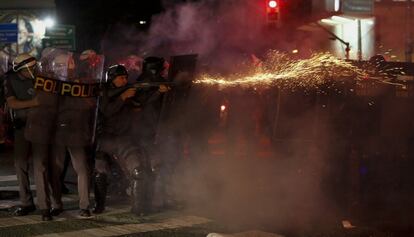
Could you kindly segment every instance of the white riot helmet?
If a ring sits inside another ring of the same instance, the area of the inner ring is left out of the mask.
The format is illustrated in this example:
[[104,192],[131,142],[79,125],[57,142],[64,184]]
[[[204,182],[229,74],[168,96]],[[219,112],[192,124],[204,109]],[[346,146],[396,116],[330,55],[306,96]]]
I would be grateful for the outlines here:
[[29,54],[25,53],[21,54],[20,54],[13,60],[12,67],[13,71],[16,72],[17,72],[25,68],[27,69],[33,79],[34,77],[34,75],[32,71],[32,67],[36,65],[36,58],[35,58]]
[[32,56],[30,54],[25,53],[18,55],[13,61],[13,71],[17,72],[18,71],[24,68],[28,68],[34,66],[36,63],[36,59]]

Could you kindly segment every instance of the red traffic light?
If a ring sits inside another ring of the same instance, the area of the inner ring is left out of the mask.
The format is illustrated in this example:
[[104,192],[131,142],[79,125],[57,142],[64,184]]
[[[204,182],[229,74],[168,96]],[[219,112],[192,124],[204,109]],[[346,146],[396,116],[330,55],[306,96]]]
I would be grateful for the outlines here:
[[272,0],[268,1],[268,6],[271,8],[275,8],[279,5],[278,4],[276,0]]
[[279,10],[280,12],[279,0],[266,0],[266,19],[268,24],[272,24],[277,23],[280,19]]

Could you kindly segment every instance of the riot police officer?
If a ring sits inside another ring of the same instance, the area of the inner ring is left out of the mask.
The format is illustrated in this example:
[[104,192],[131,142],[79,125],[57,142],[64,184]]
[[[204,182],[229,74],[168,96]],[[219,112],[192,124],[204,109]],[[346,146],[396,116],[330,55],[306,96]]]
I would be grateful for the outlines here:
[[34,70],[36,63],[36,59],[28,54],[22,54],[17,56],[13,62],[13,69],[5,75],[4,88],[6,100],[9,108],[12,109],[11,113],[13,118],[14,132],[14,154],[13,154],[18,182],[19,184],[19,193],[21,205],[16,208],[13,212],[14,215],[21,216],[28,214],[36,209],[33,201],[33,197],[30,190],[29,171],[29,164],[30,142],[24,138],[24,130],[26,123],[28,111],[32,108],[38,106],[39,103],[35,95],[34,87]]
[[[114,65],[109,68],[106,74],[106,82],[103,89],[102,102],[100,105],[100,115],[102,123],[101,130],[98,140],[95,167],[96,174],[94,178],[95,190],[95,207],[93,211],[96,214],[104,212],[107,189],[107,182],[110,169],[109,165],[112,162],[118,163],[123,172],[130,180],[132,195],[132,212],[138,215],[143,215],[149,212],[149,205],[151,197],[151,187],[153,176],[150,162],[148,157],[138,144],[135,143],[136,135],[132,132],[137,120],[141,114],[141,110],[132,100],[136,93],[136,89],[127,86],[128,79],[128,73],[125,67],[121,65]],[[113,90],[122,90],[123,92],[115,96],[111,96]]]
[[[93,112],[96,102],[94,98],[86,98],[67,96],[60,96],[58,99],[58,107],[53,150],[54,158],[52,161],[55,167],[51,172],[53,177],[51,183],[56,201],[56,207],[52,209],[51,214],[57,216],[63,211],[63,204],[61,199],[62,195],[62,187],[63,183],[61,177],[64,170],[66,154],[68,152],[78,178],[78,193],[80,201],[79,205],[80,209],[79,215],[82,217],[90,217],[89,204],[89,173],[87,149],[91,144],[92,130],[92,118]],[[78,78],[77,71],[75,70],[76,66],[72,57],[70,54],[65,53],[58,56],[54,59],[54,64],[61,64],[65,69],[67,77],[67,81],[80,80],[85,81],[89,78]]]
[[[36,97],[39,105],[30,109],[27,115],[27,120],[24,135],[27,140],[31,142],[32,150],[32,156],[34,167],[34,172],[36,188],[37,201],[37,205],[41,210],[42,220],[47,221],[52,220],[51,209],[52,205],[50,197],[52,193],[50,191],[50,171],[54,169],[51,154],[51,146],[55,131],[58,98],[56,94],[48,92],[39,86],[37,87],[37,80],[35,85],[36,93]],[[53,54],[45,49],[39,64],[39,69],[35,72],[39,75],[44,75],[41,73],[47,73],[49,58],[49,56]]]
[[[164,158],[160,151],[165,150],[172,145],[169,136],[164,136],[169,132],[163,131],[163,137],[160,136],[160,124],[166,122],[160,117],[165,117],[168,97],[166,93],[170,88],[162,84],[159,88],[155,87],[143,88],[138,89],[134,101],[138,104],[142,110],[136,126],[132,128],[136,130],[133,134],[137,134],[137,141],[140,146],[149,157],[152,163],[154,179],[155,184],[151,186],[153,194],[151,206],[155,210],[163,208],[165,205],[167,195],[166,191],[167,179],[171,177],[168,174],[172,173],[171,169],[172,165]],[[166,77],[169,64],[162,57],[148,57],[143,60],[142,73],[137,79],[137,82],[167,82]],[[170,158],[178,154],[178,152],[169,154]],[[162,140],[161,144],[156,146],[157,141]]]

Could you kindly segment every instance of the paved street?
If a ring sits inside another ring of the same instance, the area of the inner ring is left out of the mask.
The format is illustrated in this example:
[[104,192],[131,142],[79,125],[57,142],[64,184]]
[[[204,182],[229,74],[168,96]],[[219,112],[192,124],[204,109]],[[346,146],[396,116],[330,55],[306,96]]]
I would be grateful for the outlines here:
[[[338,217],[322,225],[290,229],[273,229],[262,226],[229,224],[226,220],[220,218],[220,211],[213,215],[209,216],[193,210],[174,209],[144,217],[138,217],[130,213],[130,209],[127,198],[120,199],[114,195],[109,198],[108,208],[105,213],[84,219],[78,216],[78,203],[76,191],[76,179],[72,167],[70,167],[66,179],[66,183],[70,190],[70,194],[64,195],[63,199],[65,208],[65,212],[50,222],[43,222],[40,218],[40,213],[36,212],[31,215],[20,217],[14,217],[9,215],[9,208],[18,204],[17,181],[14,170],[10,151],[0,153],[0,237],[33,236],[55,237],[60,236],[92,236],[96,237],[105,236],[187,236],[228,237],[232,236],[247,237],[251,236],[258,237],[271,237],[290,236],[294,237],[357,236],[370,236],[374,237],[395,236],[412,236],[412,230],[408,227],[411,220],[406,220],[402,217],[396,220],[378,218],[377,220],[361,221],[343,220]],[[32,184],[32,190],[36,191],[36,187]],[[293,211],[292,215],[302,215]]]
[[[208,219],[177,211],[172,211],[161,213],[143,218],[137,217],[129,213],[129,207],[127,201],[110,200],[109,206],[104,214],[85,219],[81,219],[78,215],[77,202],[77,196],[75,190],[73,169],[70,166],[67,179],[67,185],[71,191],[71,194],[65,195],[63,199],[65,207],[65,212],[51,222],[45,222],[41,221],[39,213],[21,217],[14,217],[9,215],[9,208],[18,204],[17,181],[16,175],[14,175],[13,164],[10,151],[0,153],[1,160],[0,173],[0,236],[73,236],[120,236],[143,233],[177,233],[181,232],[185,229],[186,232],[199,232],[204,230],[200,236],[206,236],[207,232],[203,227],[212,222]],[[31,187],[35,193],[36,188],[33,184]],[[165,236],[170,236],[170,234],[166,234]]]

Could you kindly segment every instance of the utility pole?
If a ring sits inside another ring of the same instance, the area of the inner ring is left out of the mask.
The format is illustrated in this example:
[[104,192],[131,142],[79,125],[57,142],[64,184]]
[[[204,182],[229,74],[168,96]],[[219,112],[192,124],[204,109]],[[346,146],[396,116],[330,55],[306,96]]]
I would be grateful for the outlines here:
[[357,20],[358,34],[358,49],[357,54],[359,62],[360,61],[362,61],[362,32],[361,19],[359,19]]

